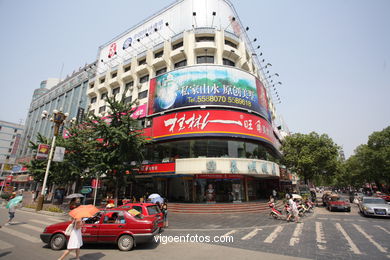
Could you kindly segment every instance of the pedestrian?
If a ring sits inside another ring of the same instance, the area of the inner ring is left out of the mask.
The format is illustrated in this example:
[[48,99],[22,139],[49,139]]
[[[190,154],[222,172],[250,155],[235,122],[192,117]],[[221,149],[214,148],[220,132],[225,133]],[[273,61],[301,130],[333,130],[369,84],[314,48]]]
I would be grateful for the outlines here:
[[275,189],[272,190],[272,195],[275,201],[277,198],[277,193]]
[[294,199],[292,203],[292,212],[296,223],[300,222],[299,221],[299,212],[297,203],[297,199]]
[[73,219],[72,223],[73,227],[68,241],[67,248],[67,249],[63,254],[58,260],[63,260],[71,251],[75,251],[76,255],[76,259],[80,260],[80,248],[83,244],[81,231],[83,223],[80,219]]
[[9,212],[8,210],[9,216],[9,220],[5,223],[5,227],[6,226],[13,224],[12,220],[13,220],[15,216],[16,206],[14,203],[11,203],[9,207]]
[[164,221],[164,227],[168,227],[168,220],[167,216],[168,212],[167,201],[165,198],[162,205],[161,204],[161,209],[163,213]]

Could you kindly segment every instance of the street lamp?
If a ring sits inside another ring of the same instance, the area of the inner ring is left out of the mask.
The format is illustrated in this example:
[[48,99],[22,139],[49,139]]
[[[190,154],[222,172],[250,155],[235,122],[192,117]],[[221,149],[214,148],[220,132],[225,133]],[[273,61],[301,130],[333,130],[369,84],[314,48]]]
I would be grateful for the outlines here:
[[[52,116],[49,120],[54,122],[54,134],[49,154],[48,161],[45,173],[42,189],[42,191],[38,199],[37,208],[36,206],[36,211],[38,211],[42,210],[44,201],[44,198],[46,194],[46,185],[50,167],[54,150],[55,142],[57,136],[59,131],[59,129],[63,124],[65,120],[69,115],[68,113],[64,113],[55,109],[53,112]],[[43,120],[44,119],[48,117],[48,115],[47,111],[43,111],[41,116]]]

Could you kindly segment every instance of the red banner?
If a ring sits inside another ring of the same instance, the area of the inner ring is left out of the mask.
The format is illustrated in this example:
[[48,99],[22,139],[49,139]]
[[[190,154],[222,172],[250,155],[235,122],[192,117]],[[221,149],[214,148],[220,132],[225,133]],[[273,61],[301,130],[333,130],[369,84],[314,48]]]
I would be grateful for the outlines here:
[[98,183],[96,179],[92,179],[91,187],[93,188],[97,188],[95,187],[100,188],[101,188],[101,180],[98,180]]
[[10,175],[6,177],[6,181],[8,182],[12,182],[13,178],[13,177],[14,176]]
[[139,173],[143,174],[162,173],[174,173],[175,171],[175,163],[163,163],[159,164],[154,164],[142,165],[140,170]]
[[252,114],[235,111],[223,110],[195,110],[191,111],[174,113],[157,117],[153,119],[153,124],[152,135],[153,139],[168,139],[193,136],[220,136],[241,137],[258,140],[267,141],[273,144],[275,143],[275,138],[273,134],[272,126],[264,119],[259,116]]

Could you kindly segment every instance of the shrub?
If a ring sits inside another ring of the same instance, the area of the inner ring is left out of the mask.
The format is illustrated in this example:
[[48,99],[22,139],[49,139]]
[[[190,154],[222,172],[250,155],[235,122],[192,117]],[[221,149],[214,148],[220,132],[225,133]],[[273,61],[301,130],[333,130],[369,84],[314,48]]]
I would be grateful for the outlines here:
[[44,206],[43,209],[43,210],[51,212],[63,213],[63,212],[59,207],[52,205],[46,205],[48,206]]

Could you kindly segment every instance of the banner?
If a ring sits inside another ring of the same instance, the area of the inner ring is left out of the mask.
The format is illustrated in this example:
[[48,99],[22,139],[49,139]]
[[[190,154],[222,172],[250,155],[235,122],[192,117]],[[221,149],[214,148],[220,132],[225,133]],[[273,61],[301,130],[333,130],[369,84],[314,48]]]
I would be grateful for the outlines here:
[[63,162],[64,159],[65,149],[66,148],[62,147],[57,146],[55,149],[54,155],[53,157],[53,161],[58,162]]
[[49,151],[50,149],[50,145],[44,144],[39,144],[38,147],[36,158],[37,159],[47,159],[48,157]]
[[148,115],[171,110],[193,106],[222,106],[235,107],[255,112],[259,114],[268,121],[271,122],[266,91],[260,80],[247,72],[234,68],[218,66],[203,65],[189,67],[172,71],[157,77],[150,81],[149,106]]

